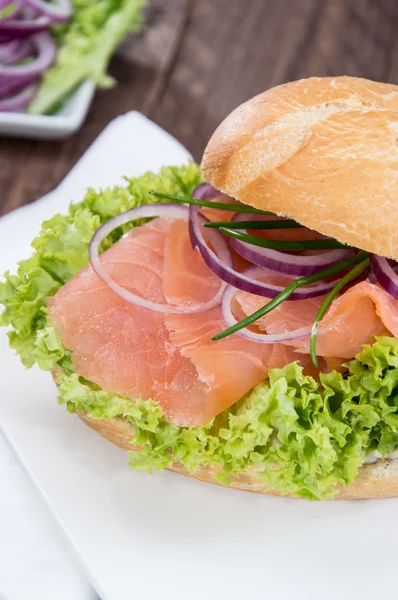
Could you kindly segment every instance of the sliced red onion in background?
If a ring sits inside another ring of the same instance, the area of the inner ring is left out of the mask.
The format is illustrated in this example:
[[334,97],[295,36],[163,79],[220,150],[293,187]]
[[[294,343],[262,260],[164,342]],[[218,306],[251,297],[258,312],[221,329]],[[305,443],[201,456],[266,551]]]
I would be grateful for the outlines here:
[[5,83],[0,85],[0,99],[8,99],[9,97],[14,95],[22,90],[32,83],[35,79],[34,77],[33,81],[25,80],[27,79],[21,80],[17,80]]
[[4,19],[0,20],[0,36],[3,36],[2,39],[6,39],[23,38],[42,32],[47,29],[51,24],[50,20],[46,17],[42,16],[34,19]]
[[[52,65],[56,55],[56,45],[51,35],[47,30],[51,24],[68,20],[72,13],[71,0],[17,0],[15,3],[9,0],[0,0],[0,11],[9,8],[6,15],[0,18],[0,110],[5,111],[19,110],[33,99],[32,92],[35,88],[30,84],[40,78],[45,71]],[[20,64],[28,58],[33,58],[30,62]]]
[[372,271],[376,279],[385,290],[397,300],[398,300],[398,274],[397,274],[387,258],[376,255],[370,255],[370,263]]
[[0,18],[0,23],[15,19],[17,17],[21,14],[21,7],[16,4],[11,0],[4,0],[1,2],[0,0],[0,11],[14,4],[14,9],[7,15]]
[[[99,247],[103,240],[115,229],[134,220],[155,217],[162,217],[189,221],[189,211],[187,207],[170,204],[155,204],[151,205],[144,205],[124,212],[109,220],[96,231],[89,245],[89,256],[92,267],[96,273],[109,288],[122,299],[132,304],[157,312],[165,314],[194,314],[207,311],[219,305],[226,285],[220,281],[220,288],[216,295],[209,301],[186,306],[181,306],[155,303],[138,296],[118,285],[107,272],[101,262],[99,255]],[[225,251],[225,240],[220,232],[216,232],[216,235],[211,235],[211,242],[216,250],[224,260],[228,260],[228,256]],[[227,252],[231,255],[229,247]]]
[[54,23],[59,23],[68,20],[72,15],[72,8],[70,0],[57,0],[53,3],[43,0],[20,0],[21,3],[33,9],[42,15],[49,18]]
[[11,112],[20,110],[26,106],[33,98],[37,90],[37,85],[33,84],[25,88],[21,91],[14,95],[0,100],[0,111],[5,112]]
[[192,193],[192,196],[194,199],[211,201],[223,194],[214,188],[211,184],[205,182],[200,184],[196,187]]
[[4,63],[13,62],[13,58],[15,54],[18,50],[21,44],[20,40],[14,40],[4,43],[0,43],[0,61]]
[[0,44],[0,60],[3,64],[7,65],[18,62],[30,57],[34,54],[34,48],[30,41],[31,40],[22,40],[18,39],[4,44]]
[[[277,272],[299,277],[313,274],[321,270],[329,267],[343,260],[349,256],[352,251],[348,249],[336,249],[329,251],[321,251],[317,254],[313,254],[308,256],[304,256],[289,254],[285,252],[267,248],[261,248],[235,238],[231,238],[231,244],[236,252],[251,263],[271,269]],[[233,217],[232,221],[250,221],[283,220],[273,215],[266,216],[242,213],[238,213]],[[245,229],[241,233],[247,233]]]
[[0,78],[8,78],[9,80],[22,79],[31,79],[40,76],[52,63],[56,54],[56,47],[51,35],[47,32],[44,32],[34,35],[30,38],[34,49],[38,57],[33,61],[27,64],[21,65],[6,65],[0,64]]
[[[189,207],[190,219],[190,226],[191,240],[194,247],[197,247],[204,261],[211,270],[221,279],[228,284],[243,291],[271,299],[277,296],[287,286],[280,286],[261,282],[254,279],[260,277],[275,277],[275,272],[259,267],[253,267],[253,273],[245,270],[245,273],[240,273],[235,270],[233,262],[229,263],[222,260],[213,252],[204,239],[201,225],[199,221],[199,207],[192,205]],[[322,281],[314,285],[297,289],[287,300],[297,300],[315,297],[329,292],[334,286],[336,282],[330,282]],[[218,230],[208,228],[208,231],[216,231]]]
[[34,44],[28,39],[26,39],[21,42],[18,50],[16,50],[12,60],[8,63],[15,63],[26,59],[34,56],[35,51]]
[[[243,338],[254,342],[266,344],[281,343],[304,338],[309,336],[311,332],[311,326],[308,326],[281,334],[263,334],[252,331],[247,328],[242,329],[236,332],[236,334]],[[222,313],[227,328],[228,328],[234,325],[239,321],[234,317],[231,307],[232,300],[238,291],[235,287],[228,285],[224,292],[222,300]]]

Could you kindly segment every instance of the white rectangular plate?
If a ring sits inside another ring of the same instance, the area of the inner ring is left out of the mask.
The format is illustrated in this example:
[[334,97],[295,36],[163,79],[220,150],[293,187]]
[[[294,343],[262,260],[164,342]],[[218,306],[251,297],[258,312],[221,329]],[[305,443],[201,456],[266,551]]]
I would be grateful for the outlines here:
[[65,102],[58,112],[53,115],[34,115],[23,112],[0,112],[0,135],[15,137],[52,140],[50,139],[61,139],[73,134],[80,128],[85,118],[94,95],[95,87],[91,81],[85,81]]
[[97,595],[84,576],[76,567],[76,562],[66,548],[60,535],[59,529],[8,447],[0,432],[0,479],[1,483],[0,506],[0,600],[44,600],[48,599],[65,600],[99,600]]
[[[5,334],[0,332],[0,425],[10,444],[46,502],[103,600],[119,600],[123,598],[141,598],[171,600],[240,600],[244,598],[314,600],[396,598],[396,549],[398,534],[398,500],[314,503],[298,500],[271,498],[208,485],[169,472],[152,477],[134,472],[128,467],[125,453],[107,442],[83,425],[78,418],[57,405],[55,388],[50,375],[35,369],[26,372],[9,350]],[[77,199],[85,184],[97,186],[119,181],[122,173],[133,175],[150,168],[157,170],[160,164],[178,164],[187,159],[187,153],[164,132],[138,115],[132,114],[117,120],[99,139],[58,191],[39,203],[20,210],[0,221],[0,272],[13,267],[17,259],[26,256],[28,244],[37,231],[40,221],[65,208],[68,196]],[[21,245],[15,247],[15,239],[21,240]]]

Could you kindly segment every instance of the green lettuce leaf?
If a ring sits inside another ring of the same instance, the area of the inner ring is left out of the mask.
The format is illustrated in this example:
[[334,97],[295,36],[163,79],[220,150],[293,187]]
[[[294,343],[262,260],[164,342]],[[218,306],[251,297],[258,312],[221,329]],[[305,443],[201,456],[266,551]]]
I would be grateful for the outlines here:
[[55,27],[54,31],[59,47],[55,63],[45,74],[39,88],[38,92],[30,105],[28,111],[34,114],[45,114],[57,109],[64,99],[69,95],[86,79],[90,79],[100,87],[108,87],[113,85],[113,79],[107,75],[107,68],[111,57],[127,34],[137,30],[143,21],[142,12],[146,0],[73,0],[73,16],[69,22]]
[[302,369],[296,362],[270,372],[269,379],[256,387],[231,410],[225,412],[203,427],[182,428],[166,422],[158,404],[151,400],[140,399],[135,403],[118,395],[102,391],[74,373],[59,375],[60,402],[73,412],[82,412],[99,419],[119,416],[129,419],[136,429],[131,443],[142,448],[138,451],[129,452],[131,466],[137,470],[163,470],[177,461],[193,473],[200,468],[211,466],[218,471],[216,478],[224,484],[248,470],[255,470],[267,489],[277,489],[283,493],[314,500],[333,498],[340,486],[352,483],[368,453],[377,450],[382,456],[395,449],[398,443],[398,339],[381,336],[373,346],[368,346],[348,365],[348,373],[344,376],[337,372],[323,375],[321,383],[303,374]]

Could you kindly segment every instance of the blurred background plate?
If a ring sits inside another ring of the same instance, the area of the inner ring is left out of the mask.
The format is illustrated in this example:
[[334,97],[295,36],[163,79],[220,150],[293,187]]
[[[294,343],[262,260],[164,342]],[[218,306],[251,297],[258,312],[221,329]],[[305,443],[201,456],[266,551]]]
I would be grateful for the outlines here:
[[66,138],[76,132],[81,126],[85,118],[94,95],[95,87],[91,81],[86,81],[77,89],[63,105],[61,109],[53,115],[35,115],[24,112],[0,112],[0,135],[36,139],[53,140]]

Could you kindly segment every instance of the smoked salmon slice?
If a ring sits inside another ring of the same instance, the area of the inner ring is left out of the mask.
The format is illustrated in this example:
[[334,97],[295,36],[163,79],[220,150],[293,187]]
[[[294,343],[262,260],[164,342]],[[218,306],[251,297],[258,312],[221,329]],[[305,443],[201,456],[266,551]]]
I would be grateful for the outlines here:
[[[88,266],[62,287],[48,303],[53,326],[71,355],[75,372],[104,389],[135,400],[141,397],[159,402],[168,421],[181,426],[202,425],[236,402],[266,377],[270,368],[280,368],[298,359],[308,373],[314,374],[309,355],[309,339],[302,339],[283,344],[261,344],[247,340],[236,334],[216,342],[211,340],[212,336],[226,328],[220,307],[195,315],[165,315],[130,304],[114,294]],[[205,264],[197,251],[192,249],[186,222],[165,218],[159,218],[131,231],[102,255],[101,259],[112,277],[119,285],[150,301],[185,306],[210,300],[219,289],[220,281]],[[387,331],[398,337],[398,302],[376,285],[364,280],[350,289],[335,300],[321,324],[317,347],[318,354],[326,359],[323,364],[340,365],[343,359],[352,358],[373,336]],[[269,333],[281,333],[312,324],[324,297],[285,303],[257,322],[256,327]],[[234,302],[238,318],[252,313],[265,304],[267,299],[238,291]],[[305,230],[297,230],[297,235],[304,236]],[[215,218],[224,218],[219,210]],[[276,275],[280,282],[287,278]]]
[[[212,342],[210,338],[224,327],[220,307],[199,315],[167,316],[129,304],[110,291],[89,266],[64,285],[49,301],[50,315],[55,330],[71,353],[74,371],[106,390],[136,399],[140,397],[159,401],[167,420],[181,426],[201,425],[236,402],[255,385],[264,380],[270,367],[281,367],[295,359],[298,353],[292,348],[280,346],[265,346],[233,336],[221,342]],[[221,282],[203,262],[198,252],[191,247],[186,223],[169,219],[157,219],[145,225],[134,229],[130,233],[102,255],[102,260],[114,280],[124,287],[148,300],[184,304],[211,299]]]

